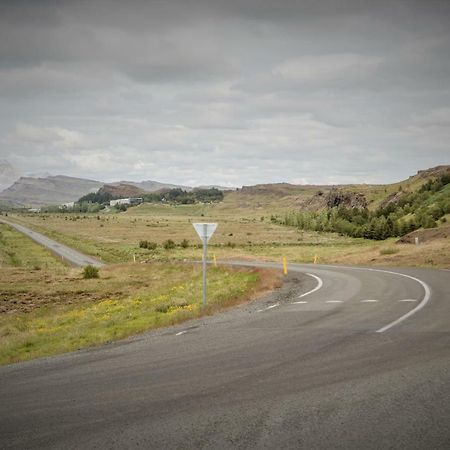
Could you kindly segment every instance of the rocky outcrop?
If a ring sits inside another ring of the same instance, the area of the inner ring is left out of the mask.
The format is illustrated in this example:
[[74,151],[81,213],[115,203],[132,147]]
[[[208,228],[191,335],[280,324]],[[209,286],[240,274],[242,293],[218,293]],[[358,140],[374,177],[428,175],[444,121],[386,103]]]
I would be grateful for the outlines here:
[[348,208],[354,208],[363,209],[367,208],[368,204],[366,197],[361,193],[347,192],[341,191],[337,189],[332,189],[327,196],[326,203],[328,208],[338,207],[342,206]]
[[392,193],[385,198],[380,204],[380,208],[383,209],[392,204],[396,205],[399,201],[405,194],[405,192],[403,191],[397,191],[399,192]]

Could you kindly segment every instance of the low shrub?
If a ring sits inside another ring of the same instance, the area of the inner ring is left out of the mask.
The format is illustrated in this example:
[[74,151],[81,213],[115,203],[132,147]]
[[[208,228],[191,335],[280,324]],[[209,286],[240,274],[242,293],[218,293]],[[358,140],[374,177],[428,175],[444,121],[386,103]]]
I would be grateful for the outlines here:
[[88,265],[84,267],[83,272],[82,274],[84,279],[90,279],[99,278],[99,269],[91,265]]
[[164,249],[169,250],[174,249],[176,247],[175,242],[171,239],[169,239],[165,241],[163,245]]
[[157,243],[145,240],[141,240],[139,243],[139,247],[142,248],[144,248],[150,250],[156,250],[157,246]]

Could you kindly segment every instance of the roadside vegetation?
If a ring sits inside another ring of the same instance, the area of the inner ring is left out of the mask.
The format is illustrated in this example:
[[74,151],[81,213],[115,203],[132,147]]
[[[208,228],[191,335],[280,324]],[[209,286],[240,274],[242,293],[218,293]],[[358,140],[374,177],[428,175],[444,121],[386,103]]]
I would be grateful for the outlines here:
[[201,304],[202,292],[201,267],[183,264],[170,264],[155,263],[145,264],[112,265],[101,269],[98,279],[84,279],[81,269],[69,269],[61,273],[49,272],[39,273],[16,269],[9,269],[0,273],[0,288],[3,312],[0,316],[0,363],[5,364],[78,349],[109,342],[151,329],[174,324],[205,315],[243,301],[257,294],[273,288],[279,284],[279,275],[271,271],[252,270],[248,269],[237,270],[220,267],[210,269],[208,275],[208,305],[204,309]]

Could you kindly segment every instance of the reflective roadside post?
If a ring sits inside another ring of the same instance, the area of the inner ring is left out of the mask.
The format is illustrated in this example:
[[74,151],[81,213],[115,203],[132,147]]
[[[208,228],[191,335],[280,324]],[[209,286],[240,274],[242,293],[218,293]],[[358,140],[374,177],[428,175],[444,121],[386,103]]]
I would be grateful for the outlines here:
[[207,290],[206,278],[207,266],[207,244],[209,240],[212,236],[216,229],[218,224],[216,223],[192,223],[203,244],[203,306],[206,306]]

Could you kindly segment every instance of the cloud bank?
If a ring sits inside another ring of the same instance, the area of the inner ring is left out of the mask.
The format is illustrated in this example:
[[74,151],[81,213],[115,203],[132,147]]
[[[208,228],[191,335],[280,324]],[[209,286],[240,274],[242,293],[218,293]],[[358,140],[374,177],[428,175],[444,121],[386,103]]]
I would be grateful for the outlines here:
[[6,158],[23,172],[49,172],[104,180],[133,179],[153,179],[183,184],[209,184],[236,185],[283,181],[321,183],[396,181],[428,166],[449,163],[450,121],[450,4],[446,1],[278,1],[246,0],[236,1],[169,0],[162,2],[132,1],[50,1],[0,1],[0,158]]

